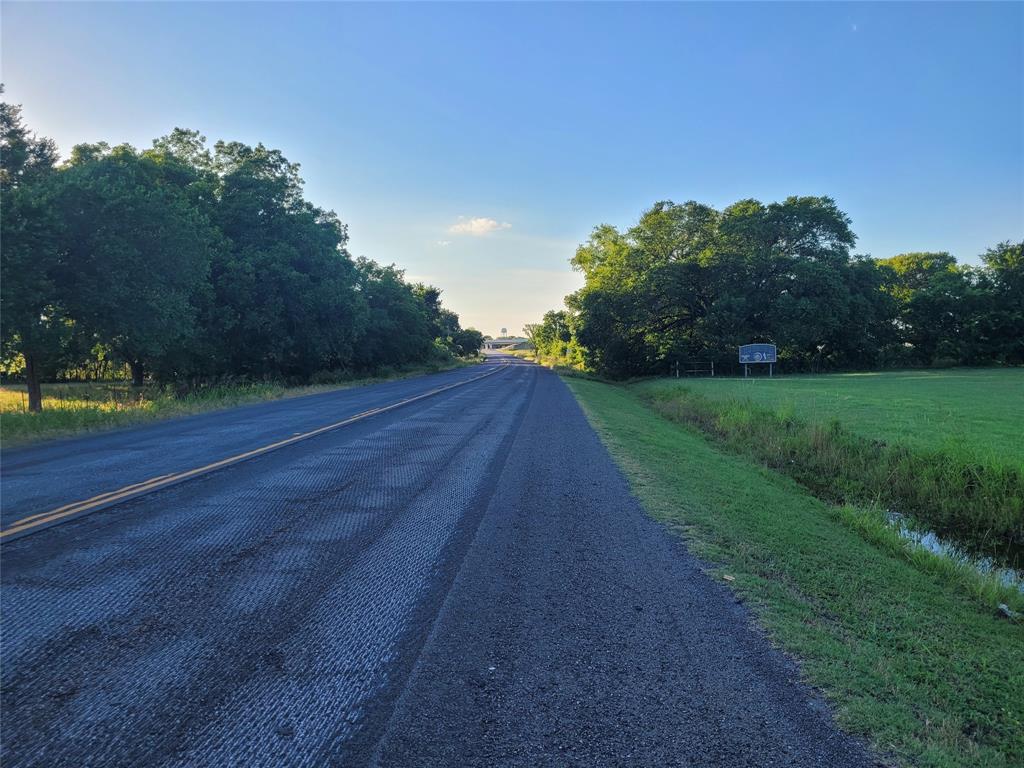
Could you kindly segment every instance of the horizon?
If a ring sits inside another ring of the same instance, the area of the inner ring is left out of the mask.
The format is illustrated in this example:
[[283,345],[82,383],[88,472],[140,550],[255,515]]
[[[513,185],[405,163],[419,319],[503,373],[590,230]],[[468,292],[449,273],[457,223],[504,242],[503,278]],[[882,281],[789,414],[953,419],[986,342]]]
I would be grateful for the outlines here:
[[265,143],[300,164],[309,200],[336,212],[349,227],[349,252],[403,268],[410,279],[434,283],[465,324],[495,337],[503,326],[514,336],[583,283],[568,261],[596,224],[628,227],[656,200],[696,200],[721,208],[740,199],[781,200],[790,195],[829,195],[852,218],[856,252],[883,258],[910,251],[945,251],[971,265],[986,248],[1021,236],[1024,218],[1024,6],[1018,4],[489,5],[77,4],[2,4],[5,100],[22,104],[29,129],[54,139],[65,158],[74,144],[101,140],[144,148],[177,126],[196,129],[209,138]]

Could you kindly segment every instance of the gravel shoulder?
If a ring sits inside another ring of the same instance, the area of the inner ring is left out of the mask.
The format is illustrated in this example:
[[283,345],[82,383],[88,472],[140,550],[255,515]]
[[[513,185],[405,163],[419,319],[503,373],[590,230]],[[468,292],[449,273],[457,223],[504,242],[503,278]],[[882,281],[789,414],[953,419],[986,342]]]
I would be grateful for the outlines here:
[[371,761],[376,766],[597,766],[640,765],[677,766],[867,766],[874,761],[859,742],[838,731],[824,702],[798,680],[796,664],[772,648],[728,590],[711,580],[679,541],[646,516],[567,388],[555,375],[543,370],[478,531]]

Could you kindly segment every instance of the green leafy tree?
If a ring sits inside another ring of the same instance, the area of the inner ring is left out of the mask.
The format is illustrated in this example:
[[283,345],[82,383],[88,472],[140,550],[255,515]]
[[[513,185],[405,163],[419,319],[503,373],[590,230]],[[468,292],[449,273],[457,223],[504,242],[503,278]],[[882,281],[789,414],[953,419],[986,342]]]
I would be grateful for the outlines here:
[[0,257],[0,302],[3,308],[2,327],[3,357],[9,361],[20,357],[27,385],[29,410],[42,410],[41,377],[58,365],[69,330],[63,298],[57,291],[55,276],[60,266],[59,240],[60,222],[53,205],[51,184],[56,174],[57,149],[51,140],[34,136],[25,125],[18,105],[0,103],[0,195],[3,205],[0,227],[2,250]]
[[[56,145],[51,139],[37,136],[23,123],[22,106],[3,102],[0,105],[0,190],[6,193],[46,180],[51,177],[59,157]],[[4,92],[0,85],[0,93]]]
[[609,376],[619,377],[666,370],[674,361],[696,359],[732,362],[737,345],[754,341],[776,342],[783,359],[794,368],[840,367],[878,358],[877,344],[890,336],[894,303],[878,295],[884,271],[870,260],[850,255],[855,241],[848,218],[829,197],[791,197],[775,204],[743,199],[720,212],[694,201],[681,204],[664,201],[645,211],[636,225],[623,233],[605,224],[595,229],[589,241],[578,249],[571,263],[585,275],[585,287],[565,300],[572,312],[574,336],[589,366]]
[[370,370],[412,362],[421,362],[428,359],[434,347],[435,329],[430,312],[417,289],[404,281],[402,271],[393,265],[383,266],[365,258],[359,258],[356,262],[359,278],[359,288],[368,308],[367,323],[355,353],[355,365],[361,369]]
[[882,266],[890,268],[893,276],[887,291],[896,299],[900,308],[898,321],[903,341],[911,347],[914,362],[927,365],[940,361],[960,362],[965,357],[968,340],[965,330],[971,311],[972,293],[969,273],[959,267],[954,257],[947,253],[916,252],[902,254],[879,262]]
[[156,157],[139,153],[127,145],[111,148],[101,144],[77,146],[66,169],[62,170],[55,199],[62,225],[61,243],[62,259],[57,291],[66,297],[66,307],[82,330],[107,346],[130,366],[134,384],[143,384],[147,365],[157,364],[176,349],[190,344],[196,332],[198,297],[205,290],[217,236],[209,221],[196,209],[174,174],[180,168],[170,168]]
[[237,143],[217,142],[212,163],[219,180],[215,220],[229,244],[215,259],[212,272],[216,312],[210,323],[223,370],[253,376],[278,376],[306,380],[317,371],[339,369],[350,365],[366,322],[367,304],[358,290],[356,269],[346,248],[347,231],[334,212],[321,209],[304,200],[298,165],[291,163],[277,150]]
[[478,330],[471,328],[467,328],[458,330],[453,337],[453,352],[458,355],[464,357],[470,357],[478,355],[483,344],[484,340],[484,335]]
[[970,323],[972,362],[992,362],[1017,365],[1024,364],[1024,242],[1011,242],[1007,241],[987,250],[981,257],[983,266],[974,273],[976,309]]
[[458,315],[454,312],[442,306],[441,297],[442,291],[438,287],[418,283],[413,286],[413,292],[423,304],[431,325],[431,332],[438,343],[454,354],[463,354],[460,350],[459,335],[462,331]]
[[534,346],[539,357],[555,361],[560,364],[575,366],[583,362],[573,329],[575,320],[571,313],[566,311],[548,311],[543,317],[540,323],[526,325],[524,332]]

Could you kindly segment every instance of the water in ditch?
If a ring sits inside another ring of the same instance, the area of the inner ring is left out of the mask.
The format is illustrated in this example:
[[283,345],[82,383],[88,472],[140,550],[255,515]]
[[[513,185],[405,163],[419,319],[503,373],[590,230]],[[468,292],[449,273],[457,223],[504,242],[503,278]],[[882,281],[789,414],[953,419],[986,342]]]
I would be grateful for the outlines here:
[[979,556],[971,553],[961,546],[929,529],[923,528],[901,513],[890,511],[887,515],[890,525],[906,540],[928,551],[948,558],[956,562],[966,564],[982,574],[994,576],[1004,586],[1016,588],[1024,594],[1024,569],[1007,565],[991,557]]

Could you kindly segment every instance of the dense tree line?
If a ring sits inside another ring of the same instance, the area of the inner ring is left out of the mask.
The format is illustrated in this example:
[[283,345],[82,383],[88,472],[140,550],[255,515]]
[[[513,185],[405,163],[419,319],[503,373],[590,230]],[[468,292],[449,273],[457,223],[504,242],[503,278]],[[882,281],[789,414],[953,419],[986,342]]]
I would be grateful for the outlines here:
[[479,352],[481,333],[461,328],[456,314],[442,307],[438,288],[406,282],[400,269],[349,256],[346,227],[335,214],[305,200],[298,165],[266,146],[219,141],[211,149],[196,131],[177,129],[142,152],[128,145],[84,144],[75,147],[66,162],[60,162],[54,142],[34,136],[24,125],[18,105],[0,104],[0,225],[3,358],[8,369],[21,368],[28,384],[30,408],[40,408],[40,381],[102,358],[129,367],[133,381],[197,382],[230,375],[304,382]]
[[883,260],[851,254],[856,239],[849,219],[829,197],[791,197],[776,204],[743,199],[721,211],[699,203],[656,203],[626,232],[604,224],[594,229],[589,241],[578,248],[571,265],[585,275],[585,287],[566,298],[567,311],[553,311],[527,330],[541,353],[580,363],[612,378],[665,372],[677,361],[713,361],[725,371],[735,367],[738,345],[753,342],[775,343],[786,369],[806,371],[960,364],[1023,364],[1024,356],[1024,243],[1003,243],[984,253],[981,267],[960,265],[947,253],[910,253]]

